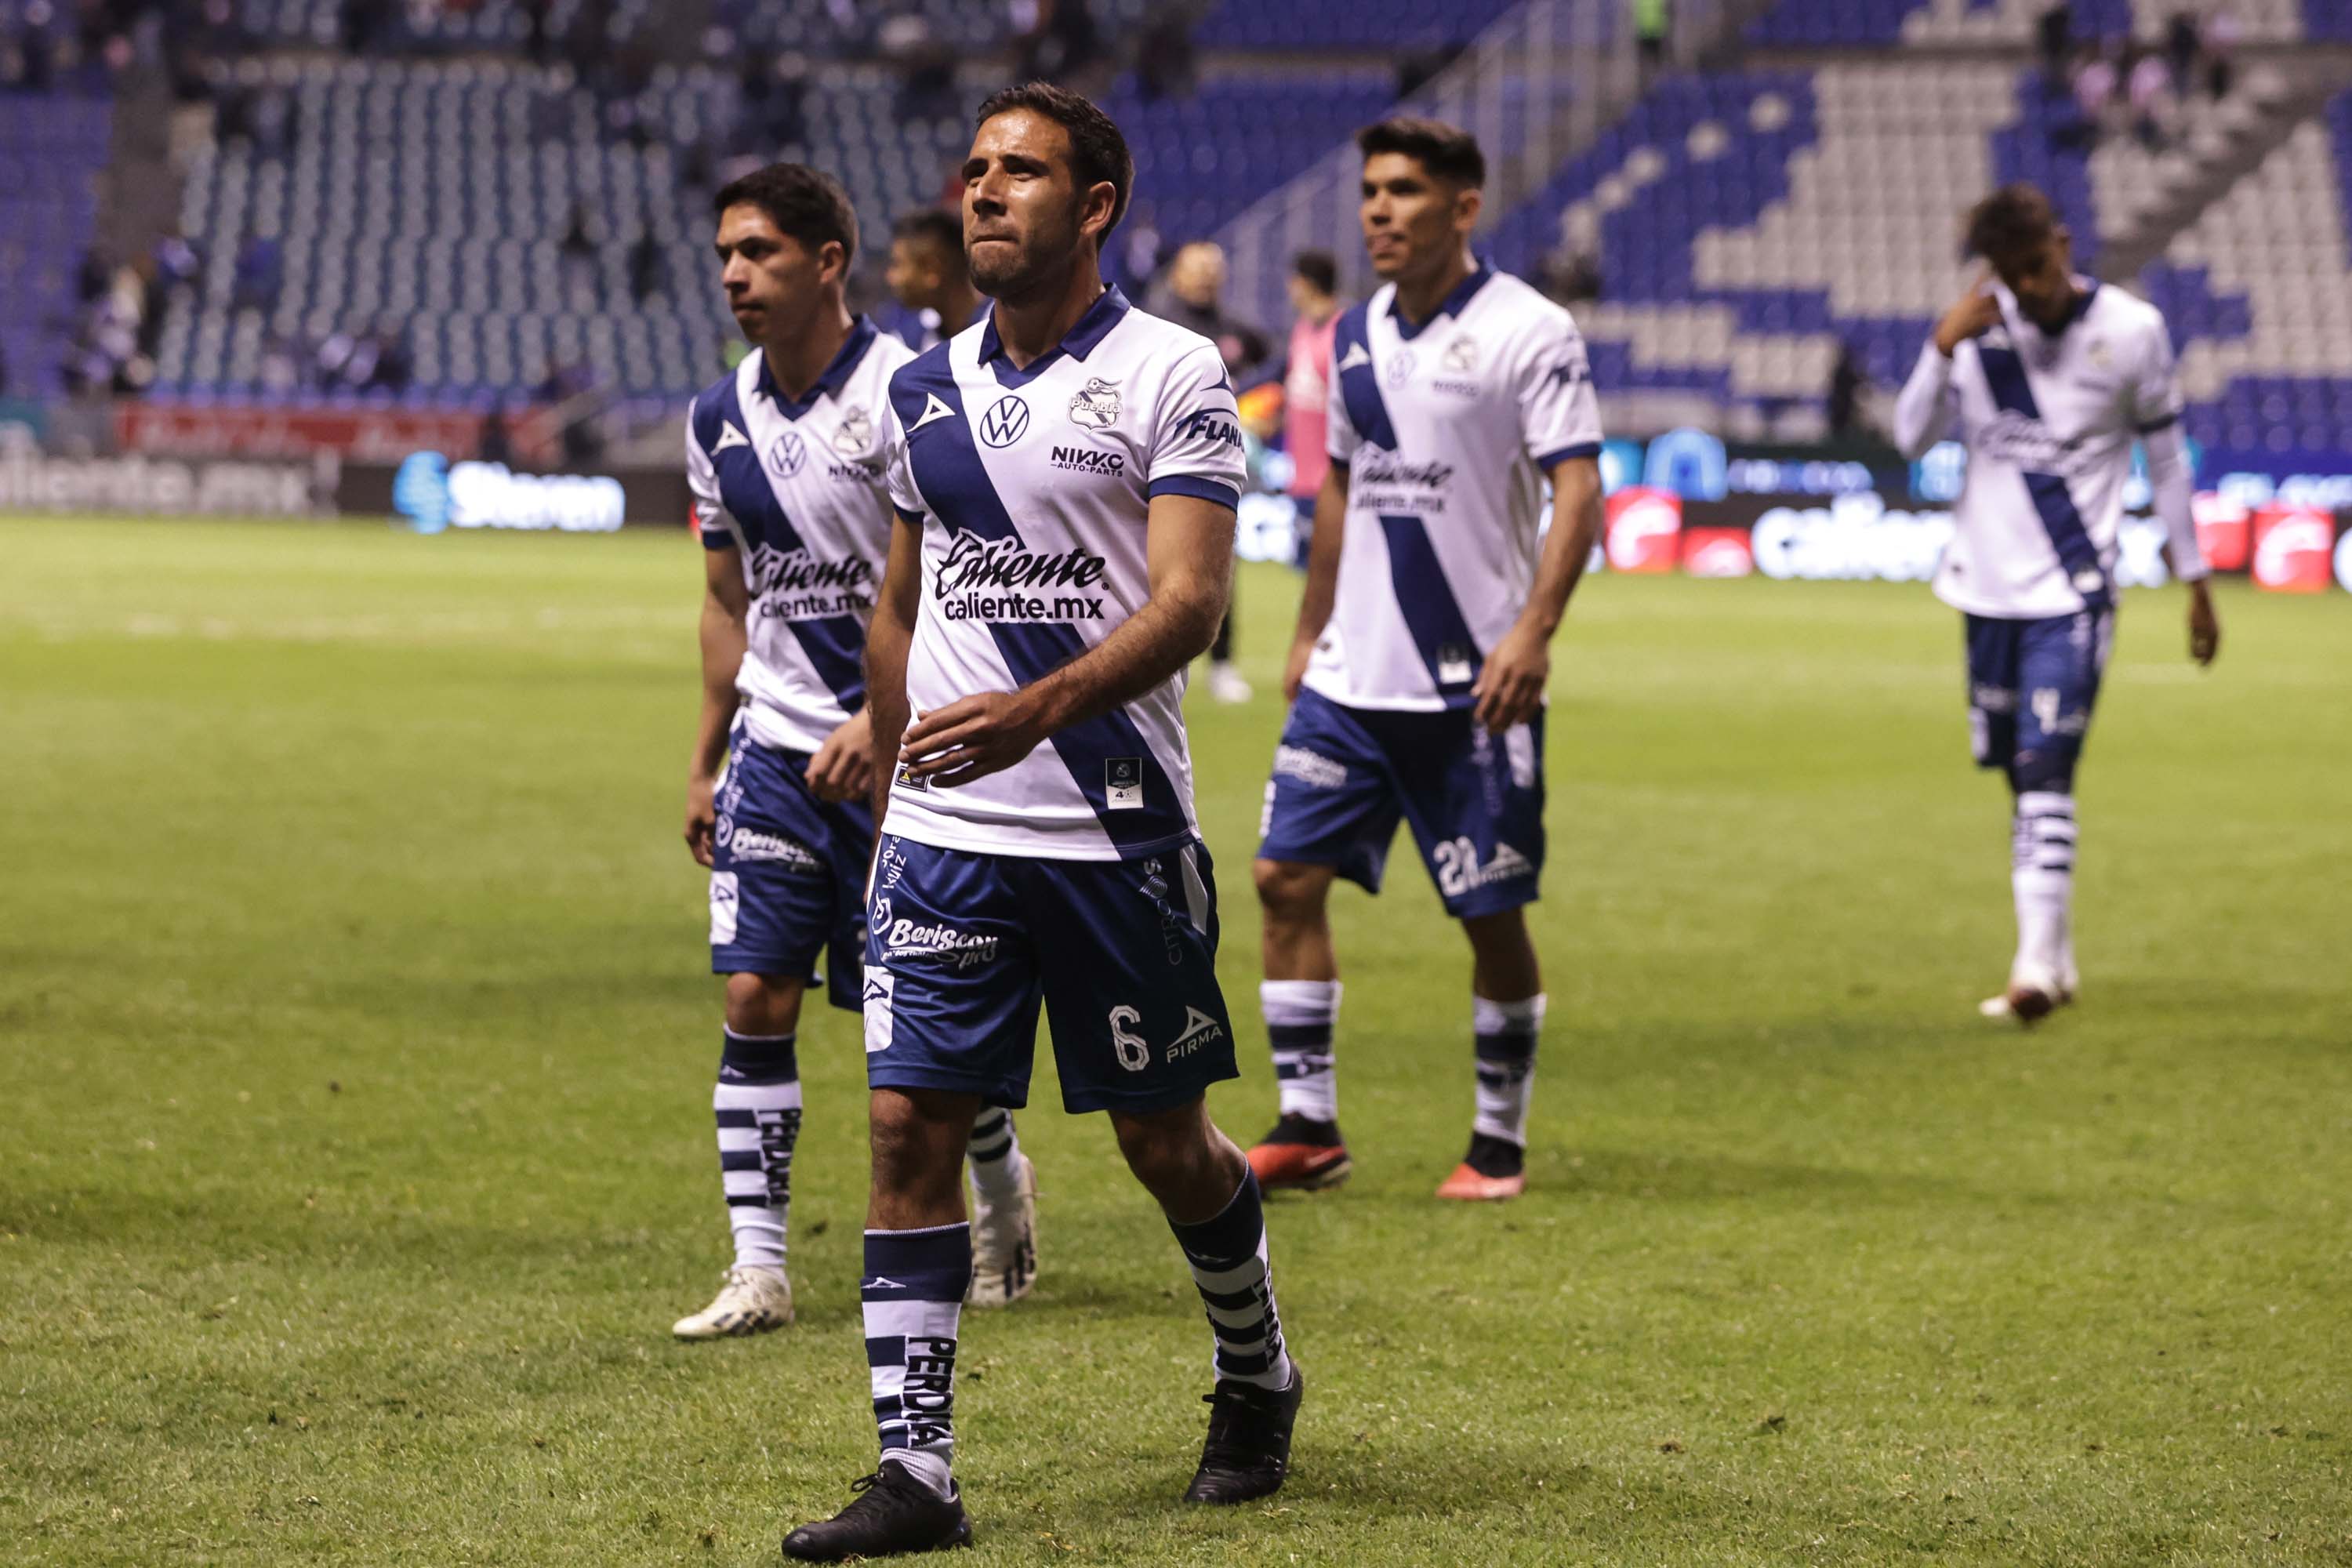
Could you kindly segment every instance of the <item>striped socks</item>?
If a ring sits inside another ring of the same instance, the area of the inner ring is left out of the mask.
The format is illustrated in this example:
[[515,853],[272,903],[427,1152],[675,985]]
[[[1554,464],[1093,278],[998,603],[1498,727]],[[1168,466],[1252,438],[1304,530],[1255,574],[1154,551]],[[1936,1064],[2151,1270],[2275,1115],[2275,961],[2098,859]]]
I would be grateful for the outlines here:
[[1214,1337],[1214,1371],[1218,1380],[1242,1382],[1276,1392],[1288,1386],[1293,1370],[1283,1338],[1273,1290],[1259,1186],[1254,1174],[1245,1172],[1234,1196],[1217,1216],[1193,1225],[1170,1221],[1201,1294]]
[[973,1184],[984,1201],[993,1203],[1019,1197],[1020,1147],[1011,1111],[1000,1107],[983,1106],[975,1119],[969,1146],[969,1161]]
[[861,1300],[872,1395],[881,1455],[944,1496],[951,1496],[953,1383],[961,1307],[972,1273],[972,1248],[969,1223],[914,1230],[866,1232]]
[[1476,1079],[1476,1109],[1473,1132],[1522,1147],[1527,1143],[1526,1125],[1532,1094],[1532,1074],[1548,998],[1541,993],[1521,1001],[1499,1002],[1474,995],[1474,1028]]
[[2018,962],[2062,977],[2067,953],[2071,951],[2071,903],[2076,841],[2075,805],[2071,795],[2030,790],[2018,795],[2012,833],[2012,885],[2019,934]]
[[1332,1042],[1342,988],[1340,981],[1264,981],[1260,987],[1262,1010],[1268,1030],[1278,1082],[1280,1114],[1327,1123],[1336,1122],[1336,1078]]
[[784,1269],[791,1168],[803,1115],[802,1089],[797,1072],[794,1035],[755,1037],[740,1035],[727,1029],[713,1100],[724,1192],[734,1237],[737,1266]]

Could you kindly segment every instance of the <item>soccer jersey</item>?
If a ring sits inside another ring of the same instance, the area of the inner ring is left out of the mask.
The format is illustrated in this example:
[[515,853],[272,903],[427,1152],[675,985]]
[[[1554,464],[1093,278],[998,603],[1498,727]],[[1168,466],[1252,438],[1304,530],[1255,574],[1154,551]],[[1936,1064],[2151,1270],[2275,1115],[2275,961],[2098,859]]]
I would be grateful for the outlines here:
[[2136,438],[2174,423],[2182,407],[2166,323],[2154,306],[2086,279],[2075,311],[2057,332],[2046,332],[2021,312],[2010,291],[1997,289],[2002,321],[1979,338],[1960,343],[1948,362],[1928,342],[1921,374],[1948,376],[1944,406],[1968,449],[1967,475],[1955,511],[1956,531],[1934,578],[1935,593],[1950,605],[1977,616],[2022,619],[2056,617],[2111,604],[2123,498]]
[[1522,613],[1533,581],[1545,471],[1563,458],[1598,454],[1601,436],[1585,347],[1569,313],[1518,279],[1481,265],[1418,327],[1397,315],[1391,284],[1339,318],[1328,445],[1331,459],[1349,465],[1349,503],[1333,610],[1304,679],[1307,686],[1345,707],[1433,711],[1466,706],[1483,659]]
[[[1114,288],[1097,300],[1056,348],[1021,371],[1007,359],[992,321],[979,323],[902,368],[891,380],[890,497],[908,522],[923,528],[921,600],[906,672],[910,720],[972,693],[1016,689],[1101,642],[1149,600],[1145,521],[1150,498],[1173,492],[1235,505],[1245,473],[1234,392],[1210,341],[1137,310]],[[919,843],[967,851],[1097,860],[1157,854],[1196,833],[1180,672],[1121,708],[1064,730],[1009,769],[948,788],[898,777],[885,830]]]
[[739,549],[751,600],[747,644],[737,681],[754,742],[779,749],[811,752],[864,704],[863,646],[888,546],[890,519],[884,478],[888,377],[913,356],[903,345],[863,319],[801,403],[780,388],[756,349],[735,371],[694,399],[688,426],[687,467],[698,528],[706,549]]

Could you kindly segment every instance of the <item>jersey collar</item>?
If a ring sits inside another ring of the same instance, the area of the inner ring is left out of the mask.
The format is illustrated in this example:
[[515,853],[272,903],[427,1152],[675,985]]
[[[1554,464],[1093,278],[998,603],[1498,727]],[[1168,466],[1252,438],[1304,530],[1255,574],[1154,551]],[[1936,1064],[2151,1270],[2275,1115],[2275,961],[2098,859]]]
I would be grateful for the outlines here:
[[854,320],[848,337],[815,381],[804,400],[795,401],[787,396],[774,378],[763,353],[756,379],[757,389],[771,399],[787,418],[796,422],[806,415],[822,397],[839,394],[879,333],[870,317],[861,314]]
[[1014,368],[1006,356],[992,312],[988,312],[979,349],[979,363],[991,368],[1001,384],[1016,389],[1034,380],[1066,354],[1083,363],[1132,307],[1121,290],[1115,285],[1107,287],[1057,345],[1023,369]]
[[1392,291],[1388,307],[1388,313],[1401,339],[1410,342],[1441,317],[1458,316],[1470,300],[1495,275],[1491,264],[1482,259],[1478,261],[1473,271],[1452,289],[1427,319],[1417,324],[1410,321],[1402,315]]

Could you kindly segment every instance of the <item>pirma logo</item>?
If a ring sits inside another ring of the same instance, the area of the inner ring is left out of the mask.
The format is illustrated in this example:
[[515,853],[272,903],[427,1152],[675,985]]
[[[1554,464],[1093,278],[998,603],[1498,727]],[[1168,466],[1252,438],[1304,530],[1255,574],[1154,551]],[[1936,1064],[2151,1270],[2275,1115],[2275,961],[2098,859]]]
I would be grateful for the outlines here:
[[421,450],[407,457],[396,469],[393,488],[393,503],[395,512],[410,520],[414,531],[428,534],[441,532],[448,524],[450,509],[447,460],[441,453]]
[[993,448],[1003,448],[1014,444],[1025,434],[1030,419],[1029,411],[1024,402],[1017,396],[1008,394],[992,406],[982,421],[981,435],[985,443]]

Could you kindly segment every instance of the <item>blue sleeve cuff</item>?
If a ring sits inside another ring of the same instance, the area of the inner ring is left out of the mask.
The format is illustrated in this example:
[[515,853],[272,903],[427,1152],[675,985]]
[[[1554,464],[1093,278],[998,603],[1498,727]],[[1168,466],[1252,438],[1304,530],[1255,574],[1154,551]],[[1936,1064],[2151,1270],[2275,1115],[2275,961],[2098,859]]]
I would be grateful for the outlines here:
[[920,512],[908,510],[893,503],[893,509],[899,521],[910,526],[920,527],[926,522],[926,515]]
[[708,551],[718,551],[736,548],[735,537],[724,528],[714,530],[706,528],[698,531],[702,546]]
[[1561,461],[1585,458],[1597,458],[1602,449],[1601,444],[1596,442],[1585,442],[1564,447],[1537,457],[1535,461],[1539,469],[1548,471]]
[[2139,425],[2137,428],[2138,434],[2143,436],[2155,434],[2179,422],[2180,415],[2175,412],[2155,421]]
[[1165,494],[1181,495],[1210,501],[1237,510],[1239,489],[1228,482],[1203,476],[1192,475],[1176,475],[1151,480],[1148,488],[1148,498],[1156,498]]

